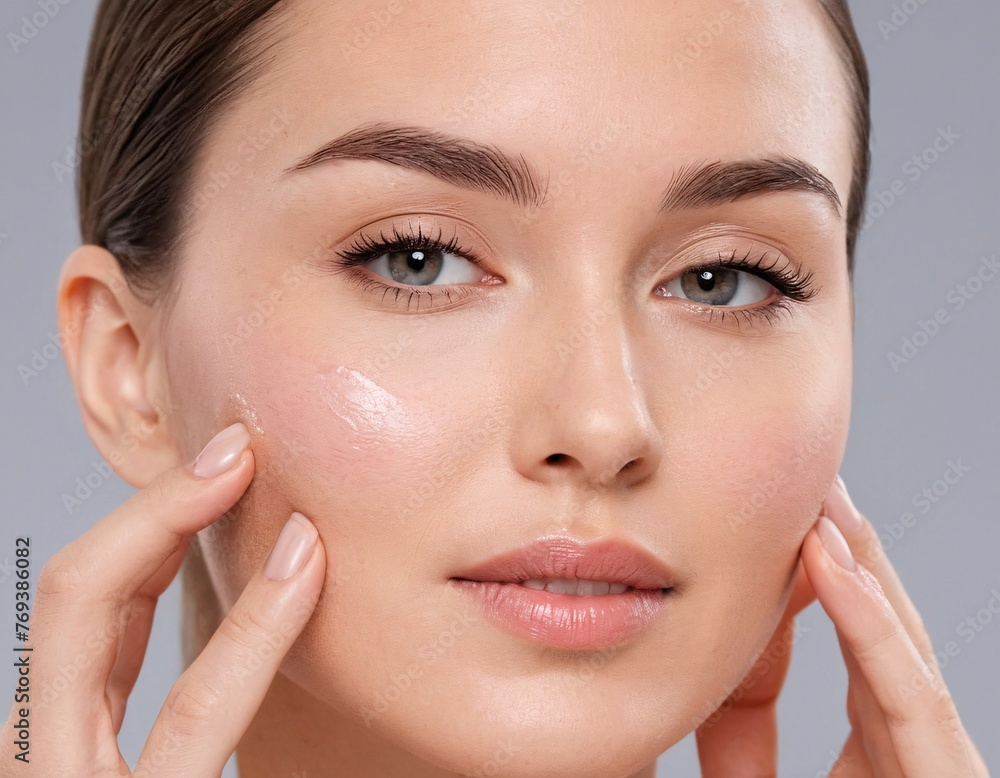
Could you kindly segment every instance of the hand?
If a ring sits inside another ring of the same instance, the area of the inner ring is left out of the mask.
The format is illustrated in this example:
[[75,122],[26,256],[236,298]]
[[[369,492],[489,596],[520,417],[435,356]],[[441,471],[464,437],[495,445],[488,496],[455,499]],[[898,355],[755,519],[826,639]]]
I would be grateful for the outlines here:
[[777,739],[775,705],[786,675],[791,652],[791,628],[796,614],[816,597],[834,623],[848,674],[847,714],[852,729],[829,775],[844,778],[940,778],[990,778],[983,759],[967,734],[941,676],[932,645],[920,617],[890,563],[870,522],[855,508],[839,475],[824,503],[820,518],[803,541],[792,596],[777,630],[762,657],[727,702],[696,732],[703,777],[777,775]]
[[[132,775],[116,744],[127,702],[143,661],[157,599],[175,576],[193,534],[211,524],[240,498],[253,478],[254,460],[246,428],[238,422],[219,433],[192,464],[168,470],[52,557],[39,574],[30,624],[30,704],[15,703],[3,730],[9,734],[20,717],[19,708],[30,707],[30,761],[21,774],[43,776],[117,776]],[[172,687],[136,764],[134,776],[218,776],[260,705],[287,650],[311,615],[324,580],[326,557],[313,524],[295,512],[282,531],[264,567],[250,581],[203,651]],[[0,758],[6,772],[16,763],[12,736],[0,743]]]

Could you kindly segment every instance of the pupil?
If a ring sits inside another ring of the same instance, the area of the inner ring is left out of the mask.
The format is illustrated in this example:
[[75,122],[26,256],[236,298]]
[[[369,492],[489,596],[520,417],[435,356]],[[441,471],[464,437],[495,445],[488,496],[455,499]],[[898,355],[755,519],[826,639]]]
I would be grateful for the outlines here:
[[714,285],[714,274],[708,270],[703,270],[698,275],[698,286],[704,291],[710,291]]
[[422,270],[426,261],[425,259],[424,252],[418,250],[416,251],[412,251],[407,263],[410,268],[417,271]]

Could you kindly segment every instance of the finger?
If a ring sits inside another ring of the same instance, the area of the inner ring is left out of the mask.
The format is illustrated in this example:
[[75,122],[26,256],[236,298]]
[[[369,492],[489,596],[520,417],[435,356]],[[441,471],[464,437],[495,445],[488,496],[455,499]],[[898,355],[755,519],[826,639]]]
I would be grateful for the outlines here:
[[262,571],[253,578],[200,655],[174,685],[157,718],[133,773],[136,778],[152,775],[159,777],[219,774],[252,721],[286,653],[312,613],[324,581],[326,556],[314,525],[296,511],[286,522]]
[[906,776],[972,775],[963,730],[952,700],[940,677],[924,661],[874,575],[855,562],[846,541],[830,518],[822,517],[804,538],[802,554],[803,564],[821,603],[855,658],[887,723],[896,757]]
[[919,613],[906,592],[883,547],[876,531],[870,522],[854,505],[848,494],[842,478],[838,476],[824,504],[826,513],[837,525],[846,539],[855,558],[874,575],[886,596],[925,662],[937,673],[938,668],[932,644]]
[[112,724],[116,734],[120,731],[123,721],[128,700],[141,668],[150,636],[157,598],[136,596],[127,612],[127,623],[117,657],[106,684],[106,695],[110,707]]
[[[848,715],[854,729],[863,730],[863,740],[873,763],[877,762],[877,755],[886,752],[886,746],[891,740],[885,718],[880,709],[876,710],[877,702],[853,655],[849,650],[842,636],[838,632],[838,638],[850,676]],[[969,755],[969,761],[974,765],[973,774],[977,776],[988,776],[989,773],[979,752],[966,731],[964,736]],[[878,776],[904,776],[893,751],[890,761],[879,765]],[[852,697],[856,699],[852,707]]]
[[39,708],[59,710],[69,718],[91,714],[95,706],[104,704],[105,685],[123,640],[123,610],[141,588],[156,598],[174,577],[189,536],[211,523],[237,500],[249,484],[253,471],[253,457],[248,448],[249,433],[239,422],[218,433],[199,456],[197,472],[192,465],[167,470],[51,558],[39,574],[32,620],[37,679],[64,690],[47,698]]
[[106,687],[107,698],[112,712],[112,722],[116,733],[120,731],[128,700],[142,666],[147,648],[158,598],[175,575],[186,553],[189,544],[186,540],[158,570],[137,592],[125,617],[126,625],[114,665],[110,673]]
[[869,760],[858,731],[852,730],[847,739],[836,762],[825,774],[839,778],[882,778],[882,776],[874,770]]
[[793,618],[816,597],[799,560],[796,565],[791,594],[782,618],[765,649],[755,662],[753,667],[734,692],[695,732],[702,778],[712,778],[737,775],[745,771],[754,775],[777,774],[777,732],[776,703],[790,663],[792,645],[797,637]]
[[838,634],[838,641],[848,673],[849,682],[848,693],[848,718],[853,730],[859,737],[869,764],[880,778],[905,778],[898,761],[885,718],[857,661],[842,635]]
[[843,478],[838,475],[824,504],[824,510],[837,524],[856,557],[875,576],[928,667],[940,676],[940,672],[933,646],[922,619],[900,580],[885,552],[877,532],[865,516],[857,509],[849,495]]
[[807,575],[806,575],[802,561],[800,556],[797,562],[794,583],[792,593],[790,598],[786,615],[793,617],[798,615],[803,609],[816,600],[816,594]]

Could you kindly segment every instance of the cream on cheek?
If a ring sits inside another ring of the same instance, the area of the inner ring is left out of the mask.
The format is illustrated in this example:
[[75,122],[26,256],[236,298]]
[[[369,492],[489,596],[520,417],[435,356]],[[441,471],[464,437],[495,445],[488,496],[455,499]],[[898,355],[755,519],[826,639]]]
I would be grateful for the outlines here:
[[309,361],[289,352],[268,354],[266,347],[253,354],[252,374],[232,385],[241,387],[229,393],[229,408],[254,429],[262,444],[259,459],[264,490],[272,497],[280,496],[288,509],[301,510],[315,521],[325,539],[327,533],[365,543],[383,542],[407,523],[407,506],[433,473],[450,470],[449,461],[455,458],[455,439],[462,434],[461,414],[452,413],[455,406],[443,400],[433,380],[411,381],[402,365],[392,374],[393,384],[384,375],[362,370],[363,360],[344,356],[325,364]]
[[388,507],[397,503],[387,495],[387,488],[399,483],[398,473],[409,471],[400,461],[411,460],[431,444],[425,425],[426,414],[421,401],[408,402],[359,370],[344,364],[320,368],[289,356],[268,355],[265,347],[247,352],[252,355],[243,365],[227,367],[230,375],[217,379],[218,392],[224,399],[217,413],[219,426],[240,420],[250,429],[256,471],[250,485],[229,515],[200,533],[210,574],[225,603],[230,606],[255,571],[260,568],[291,509],[303,511],[317,526],[330,556],[330,569],[340,576],[346,564],[355,564],[361,549],[393,541],[385,522]]
[[251,437],[263,438],[265,434],[258,411],[250,403],[239,390],[231,392],[229,396],[230,406],[236,409],[240,419],[249,429],[251,433]]
[[341,438],[354,451],[362,452],[374,447],[379,448],[392,445],[392,441],[408,437],[408,432],[416,426],[407,411],[407,406],[397,397],[360,371],[343,365],[339,365],[331,370],[318,373],[316,379],[319,395],[333,414],[341,423]]

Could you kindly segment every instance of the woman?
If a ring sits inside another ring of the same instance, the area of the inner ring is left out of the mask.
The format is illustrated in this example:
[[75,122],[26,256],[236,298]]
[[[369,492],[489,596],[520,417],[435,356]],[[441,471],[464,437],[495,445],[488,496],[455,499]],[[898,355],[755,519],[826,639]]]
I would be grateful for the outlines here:
[[135,769],[135,775],[216,775],[235,748],[241,775],[654,776],[656,756],[695,730],[704,775],[771,774],[776,768],[775,710],[797,612],[816,597],[836,625],[850,679],[850,732],[834,775],[986,776],[940,676],[929,639],[870,527],[837,481],[851,408],[852,264],[868,172],[868,75],[844,4],[830,0],[536,3],[117,2],[101,4],[88,57],[81,132],[96,149],[80,162],[81,247],[66,260],[59,286],[59,318],[83,419],[96,447],[139,493],[47,563],[39,577],[32,626],[36,683],[54,679],[79,653],[59,635],[98,636],[67,690],[34,712],[31,769],[41,776],[126,774],[115,740],[142,659],[156,599],[184,563],[188,668],[171,691]]

